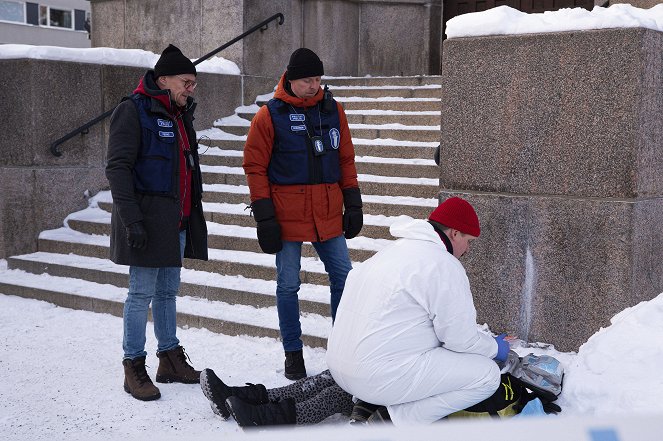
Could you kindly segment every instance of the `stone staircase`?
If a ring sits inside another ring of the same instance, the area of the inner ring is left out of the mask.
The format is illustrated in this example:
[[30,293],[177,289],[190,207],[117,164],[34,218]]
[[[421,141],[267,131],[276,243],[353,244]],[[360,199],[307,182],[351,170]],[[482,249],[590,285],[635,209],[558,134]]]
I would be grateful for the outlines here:
[[[247,209],[249,194],[242,168],[242,150],[251,119],[260,106],[270,98],[269,94],[258,97],[255,104],[236,109],[236,114],[216,121],[213,128],[199,131],[204,188],[204,205],[209,231],[209,262],[185,260],[178,309],[178,325],[188,327],[203,327],[223,334],[279,337],[278,320],[275,305],[275,256],[262,254],[258,246],[254,222]],[[402,215],[423,219],[437,204],[439,171],[432,158],[440,137],[440,77],[376,77],[323,79],[346,110],[355,147],[357,168],[364,206],[364,226],[359,237],[347,241],[353,266],[367,259],[393,239],[389,233],[389,225]],[[108,260],[111,199],[109,191],[92,196],[89,208],[66,217],[63,228],[41,232],[38,252],[7,258],[7,268],[0,268],[0,293],[44,300],[65,307],[121,315],[126,296],[128,267],[116,265]],[[324,346],[330,328],[328,278],[310,243],[304,244],[303,251],[300,298],[304,343],[314,347]]]

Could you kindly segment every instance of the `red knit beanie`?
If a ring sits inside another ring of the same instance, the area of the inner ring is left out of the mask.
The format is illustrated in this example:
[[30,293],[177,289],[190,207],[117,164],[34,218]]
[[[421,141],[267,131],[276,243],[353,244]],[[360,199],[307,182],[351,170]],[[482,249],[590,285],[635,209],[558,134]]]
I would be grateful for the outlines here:
[[440,204],[429,216],[429,220],[434,221],[463,233],[478,237],[480,233],[479,219],[473,207],[466,201],[458,197],[451,197]]

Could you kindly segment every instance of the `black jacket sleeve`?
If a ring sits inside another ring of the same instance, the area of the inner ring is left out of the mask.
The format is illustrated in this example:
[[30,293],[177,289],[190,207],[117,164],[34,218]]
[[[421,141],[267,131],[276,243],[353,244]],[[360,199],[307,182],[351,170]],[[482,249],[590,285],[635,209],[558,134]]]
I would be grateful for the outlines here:
[[143,216],[134,189],[133,171],[141,142],[141,130],[138,113],[133,102],[126,100],[119,104],[111,116],[107,156],[107,165],[105,171],[106,176],[109,182],[114,205],[117,209],[124,226],[143,220]]

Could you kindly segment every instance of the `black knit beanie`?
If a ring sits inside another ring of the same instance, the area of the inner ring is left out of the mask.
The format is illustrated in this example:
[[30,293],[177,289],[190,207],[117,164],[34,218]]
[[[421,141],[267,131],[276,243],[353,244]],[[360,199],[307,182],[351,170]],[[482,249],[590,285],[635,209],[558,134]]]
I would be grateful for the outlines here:
[[195,67],[191,61],[191,60],[184,56],[180,50],[175,46],[170,44],[162,53],[154,68],[154,74],[155,78],[162,76],[185,74],[197,74]]
[[324,73],[323,64],[319,57],[311,50],[307,48],[299,48],[292,53],[287,68],[287,80],[295,80],[303,78],[322,76]]

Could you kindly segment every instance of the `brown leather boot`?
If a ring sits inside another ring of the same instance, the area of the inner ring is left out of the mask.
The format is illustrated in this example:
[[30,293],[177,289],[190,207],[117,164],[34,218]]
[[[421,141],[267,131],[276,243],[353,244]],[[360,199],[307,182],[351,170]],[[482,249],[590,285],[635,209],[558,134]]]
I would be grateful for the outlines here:
[[160,398],[160,391],[152,382],[145,369],[145,357],[139,357],[135,359],[126,359],[122,362],[125,374],[124,386],[124,390],[138,400],[147,401],[155,400]]
[[160,383],[169,383],[176,382],[189,384],[200,383],[200,371],[195,370],[192,366],[188,364],[187,360],[190,360],[185,352],[183,347],[179,346],[171,350],[157,353],[159,360],[159,365],[156,377],[156,381]]

